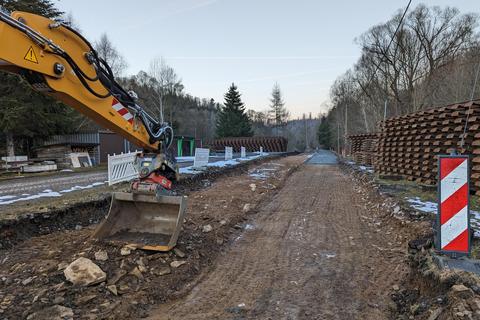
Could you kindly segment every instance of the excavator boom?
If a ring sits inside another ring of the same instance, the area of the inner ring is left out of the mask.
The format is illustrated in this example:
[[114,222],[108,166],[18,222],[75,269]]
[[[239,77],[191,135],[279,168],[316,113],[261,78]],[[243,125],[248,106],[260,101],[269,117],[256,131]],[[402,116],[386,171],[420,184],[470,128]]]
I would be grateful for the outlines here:
[[178,170],[173,159],[166,152],[173,140],[173,130],[168,124],[157,121],[136,103],[136,95],[123,89],[121,85],[117,83],[110,67],[97,53],[93,47],[83,36],[66,24],[33,14],[24,12],[5,13],[0,9],[0,70],[18,74],[27,80],[33,88],[55,98],[95,121],[100,125],[117,133],[145,151],[136,160],[139,176],[132,184],[129,193],[115,193],[112,197],[111,209],[106,219],[94,233],[94,237],[101,239],[109,239],[132,244],[141,248],[164,251],[169,250],[175,245],[185,212],[186,197],[171,196],[169,190],[172,182],[178,179]]

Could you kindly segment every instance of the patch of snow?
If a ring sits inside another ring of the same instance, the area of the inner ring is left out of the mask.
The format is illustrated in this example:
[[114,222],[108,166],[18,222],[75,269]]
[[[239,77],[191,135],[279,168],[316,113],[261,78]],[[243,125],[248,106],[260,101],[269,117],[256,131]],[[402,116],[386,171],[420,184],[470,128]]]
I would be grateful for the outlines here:
[[[333,252],[320,252],[320,257],[323,257],[329,259],[336,257],[336,254]],[[317,254],[313,254],[316,256],[317,256]]]
[[194,161],[195,156],[186,156],[182,157],[176,157],[176,161],[179,163],[186,162],[190,162]]
[[249,176],[257,180],[264,180],[268,178],[268,175],[265,173],[251,172],[253,173],[249,173]]
[[48,189],[44,191],[35,195],[27,196],[28,197],[18,198],[14,199],[5,201],[0,201],[0,205],[10,204],[21,201],[25,201],[37,199],[41,198],[54,197],[61,197],[61,194],[57,192],[54,192]]
[[278,170],[278,167],[274,168],[265,167],[261,168],[257,168],[250,171],[249,172],[249,176],[257,180],[264,180],[271,176],[274,172]]
[[16,196],[7,195],[5,196],[0,196],[0,201],[4,200],[8,200],[16,198]]
[[19,197],[15,196],[0,196],[0,205],[4,205],[11,204],[17,202],[24,201],[33,200],[41,198],[56,197],[61,197],[65,193],[73,192],[74,191],[88,189],[105,184],[105,182],[95,182],[85,186],[75,186],[71,188],[59,191],[52,191],[51,189],[47,189],[35,195],[23,194]]
[[438,209],[437,203],[432,202],[428,201],[423,201],[418,197],[414,197],[416,198],[411,198],[407,199],[407,201],[410,205],[413,208],[419,211],[429,213],[437,213]]
[[239,161],[238,163],[237,159],[234,159],[230,160],[226,160],[218,161],[210,163],[207,164],[208,167],[222,167],[233,166],[238,165]]
[[[228,160],[222,160],[214,162],[208,163],[207,166],[210,167],[215,167],[220,168],[232,166],[235,166],[245,161],[250,161],[264,156],[268,154],[264,153],[263,155],[257,155],[249,156],[245,158],[239,158]],[[179,168],[179,172],[182,174],[197,174],[202,171],[194,170],[192,165],[187,167]]]
[[62,190],[58,192],[62,193],[67,193],[80,190],[89,189],[98,186],[106,184],[103,182],[94,182],[94,183],[84,186],[75,186],[68,189]]
[[357,167],[362,171],[369,172],[367,173],[372,173],[375,171],[371,168],[373,167],[369,167],[361,165]]
[[61,170],[59,171],[61,172],[75,172],[71,169],[63,169]]
[[254,228],[255,227],[251,224],[246,224],[245,226],[245,230],[253,230]]
[[[411,207],[419,211],[427,213],[432,213],[437,214],[438,210],[438,204],[433,202],[427,201],[422,201],[420,198],[416,197],[407,199],[407,201]],[[474,237],[480,238],[480,212],[472,210],[470,210],[470,223],[472,228],[474,232]]]
[[179,173],[182,174],[196,174],[200,172],[198,170],[194,170],[192,166],[188,166],[190,167],[184,167],[179,169]]

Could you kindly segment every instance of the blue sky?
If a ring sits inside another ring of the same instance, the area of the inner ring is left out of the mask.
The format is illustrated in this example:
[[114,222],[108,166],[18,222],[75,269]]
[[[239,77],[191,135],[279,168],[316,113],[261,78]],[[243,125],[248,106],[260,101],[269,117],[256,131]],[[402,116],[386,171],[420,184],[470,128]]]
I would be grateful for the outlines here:
[[[361,1],[283,0],[144,0],[131,1],[111,0],[59,0],[58,7],[66,12],[71,12],[86,37],[93,42],[105,31],[129,64],[127,74],[134,74],[141,70],[147,70],[152,58],[163,56],[181,77],[187,92],[195,96],[223,101],[223,95],[232,81],[237,84],[247,108],[260,111],[268,109],[270,93],[274,82],[279,82],[287,107],[294,118],[309,112],[316,114],[323,111],[321,104],[328,101],[329,89],[335,79],[353,65],[361,52],[353,40],[374,25],[387,20],[399,9],[405,6],[408,1],[365,0]],[[428,5],[456,6],[463,12],[480,12],[478,0],[432,0],[423,2]],[[421,2],[413,0],[413,7]]]

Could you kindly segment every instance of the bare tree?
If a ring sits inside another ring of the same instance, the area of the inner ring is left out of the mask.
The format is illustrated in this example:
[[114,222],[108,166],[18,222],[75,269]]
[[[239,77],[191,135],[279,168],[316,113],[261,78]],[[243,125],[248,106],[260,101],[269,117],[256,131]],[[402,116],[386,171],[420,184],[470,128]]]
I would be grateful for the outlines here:
[[475,14],[462,14],[455,8],[428,7],[420,4],[401,21],[403,10],[396,13],[389,21],[376,25],[356,39],[361,48],[361,57],[351,70],[340,76],[332,86],[330,94],[332,107],[327,116],[335,144],[341,148],[344,144],[344,132],[349,134],[374,131],[384,116],[396,116],[433,106],[453,103],[470,99],[475,70],[480,62],[480,46],[478,28],[479,17]]
[[70,27],[80,33],[81,33],[81,30],[79,22],[75,19],[72,12],[71,11],[67,13],[64,13],[62,16],[63,23],[67,24]]
[[[183,90],[184,86],[181,82],[181,80],[173,68],[168,65],[164,59],[161,57],[152,60],[150,64],[150,75],[155,81],[153,87],[157,96],[156,98],[159,118],[162,123],[164,120],[164,110],[166,106],[166,97],[170,95],[173,96],[180,94]],[[169,122],[173,124],[173,107],[169,105]]]
[[124,58],[118,51],[108,37],[106,33],[103,33],[98,41],[94,42],[94,47],[98,54],[100,58],[104,59],[110,67],[116,77],[121,76],[125,70],[128,66],[128,65]]

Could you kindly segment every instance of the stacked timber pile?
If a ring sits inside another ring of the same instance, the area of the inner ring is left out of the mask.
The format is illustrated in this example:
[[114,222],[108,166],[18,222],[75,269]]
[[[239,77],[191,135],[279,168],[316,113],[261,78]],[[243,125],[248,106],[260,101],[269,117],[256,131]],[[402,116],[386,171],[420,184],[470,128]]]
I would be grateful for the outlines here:
[[373,165],[377,151],[378,133],[370,133],[368,134],[363,134],[353,135],[347,136],[350,142],[351,148],[351,154],[355,162],[359,164],[369,165]]
[[70,168],[72,165],[70,157],[70,153],[72,152],[70,145],[54,145],[50,146],[44,146],[36,148],[36,152],[37,156],[36,161],[54,161],[57,165],[59,169]]
[[[409,180],[430,185],[437,184],[437,167],[438,155],[450,154],[454,149],[460,154],[472,155],[472,185],[476,190],[480,190],[480,100],[476,102],[455,104],[444,107],[426,110],[398,117],[388,119],[382,123],[378,146],[378,157],[375,166],[376,171],[384,175],[402,176]],[[468,114],[468,123],[464,139],[464,148],[460,149],[461,141],[467,120]]]
[[286,138],[282,137],[234,137],[230,138],[223,138],[214,140],[210,145],[210,149],[216,150],[223,151],[225,147],[233,147],[235,152],[240,152],[241,146],[245,147],[247,152],[255,152],[260,150],[260,147],[263,147],[263,151],[268,152],[286,152],[288,142]]

